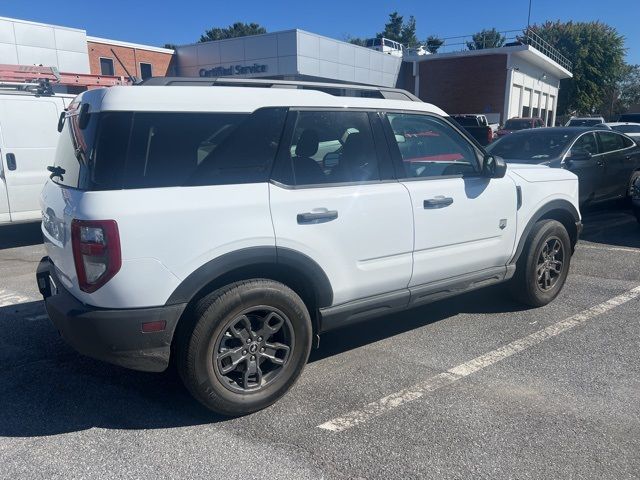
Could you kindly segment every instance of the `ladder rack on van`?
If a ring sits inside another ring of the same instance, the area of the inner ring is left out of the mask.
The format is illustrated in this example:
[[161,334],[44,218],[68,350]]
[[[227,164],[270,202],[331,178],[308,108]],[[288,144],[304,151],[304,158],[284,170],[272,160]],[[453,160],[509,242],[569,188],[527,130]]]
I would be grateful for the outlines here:
[[131,83],[123,77],[61,72],[55,67],[4,64],[0,64],[0,89],[13,89],[43,95],[50,95],[54,93],[52,89],[54,85],[82,87],[87,89],[92,88],[122,85],[127,85]]
[[381,98],[397,100],[422,101],[417,97],[404,89],[355,84],[300,81],[293,80],[254,79],[221,77],[152,77],[138,84],[144,86],[235,86],[242,87],[275,88],[308,89],[321,91],[336,96]]

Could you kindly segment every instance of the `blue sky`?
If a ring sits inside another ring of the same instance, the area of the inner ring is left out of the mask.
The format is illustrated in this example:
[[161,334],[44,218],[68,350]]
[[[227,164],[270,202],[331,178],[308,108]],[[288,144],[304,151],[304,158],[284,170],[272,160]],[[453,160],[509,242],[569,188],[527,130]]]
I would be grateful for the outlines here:
[[[167,42],[177,44],[194,43],[204,30],[213,26],[225,26],[237,21],[261,23],[269,31],[299,28],[339,39],[351,36],[370,37],[382,29],[389,12],[396,10],[405,16],[414,15],[417,21],[418,37],[423,39],[432,34],[444,37],[470,34],[482,29],[494,27],[500,30],[516,29],[526,25],[529,0],[460,0],[438,1],[413,0],[397,1],[323,0],[319,1],[245,0],[228,1],[206,0],[151,1],[147,0],[111,0],[98,2],[89,0],[1,0],[0,15],[86,29],[89,35],[160,46]],[[532,23],[555,19],[581,21],[600,20],[613,26],[626,38],[627,62],[640,64],[640,0],[617,0],[613,2],[598,0],[532,0]]]

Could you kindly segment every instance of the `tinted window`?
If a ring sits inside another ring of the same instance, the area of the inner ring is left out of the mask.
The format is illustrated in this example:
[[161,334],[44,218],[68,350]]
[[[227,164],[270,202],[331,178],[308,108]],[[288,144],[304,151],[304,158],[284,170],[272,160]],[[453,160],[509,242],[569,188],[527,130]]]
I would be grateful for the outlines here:
[[571,149],[571,155],[579,154],[586,152],[592,155],[596,155],[598,152],[598,147],[596,139],[594,133],[587,133],[578,138],[578,139],[574,144]]
[[63,184],[89,190],[99,190],[262,182],[267,181],[283,127],[286,109],[261,109],[250,115],[233,113],[105,112],[91,115],[85,129],[78,128],[77,114],[66,121],[56,156],[56,164],[65,168]]
[[509,130],[519,130],[531,128],[532,124],[532,120],[528,119],[509,119],[505,124],[504,129]]
[[617,125],[611,126],[612,129],[623,133],[640,133],[640,124],[635,125],[631,124],[627,124],[629,125]]
[[601,119],[596,118],[592,119],[572,119],[568,122],[566,126],[576,127],[585,126],[594,126],[600,124],[603,120]]
[[144,80],[148,78],[152,77],[152,65],[148,63],[140,63],[140,70],[141,78]]
[[104,58],[100,58],[100,64],[101,74],[104,75],[114,75],[114,63],[112,59]]
[[507,159],[520,160],[533,160],[531,161],[543,160],[560,156],[573,136],[563,132],[552,131],[539,131],[523,132],[505,136],[488,146],[486,150],[493,154]]
[[461,126],[465,127],[466,126],[479,126],[480,124],[477,118],[475,117],[457,116],[455,116],[451,118]]
[[624,147],[627,148],[633,146],[635,146],[635,142],[630,138],[626,137],[623,137]]
[[305,111],[300,111],[297,115],[291,140],[285,154],[288,158],[283,164],[292,167],[292,178],[284,172],[275,176],[285,183],[292,183],[296,185],[306,185],[371,181],[380,180],[378,160],[368,114],[363,112]]
[[389,113],[387,117],[391,125],[402,160],[405,178],[427,177],[457,175],[476,172],[477,164],[476,149],[449,125],[443,121],[434,117],[423,115]]
[[610,132],[598,132],[603,153],[604,152],[608,152],[618,150],[625,148],[623,138],[622,136],[616,133]]

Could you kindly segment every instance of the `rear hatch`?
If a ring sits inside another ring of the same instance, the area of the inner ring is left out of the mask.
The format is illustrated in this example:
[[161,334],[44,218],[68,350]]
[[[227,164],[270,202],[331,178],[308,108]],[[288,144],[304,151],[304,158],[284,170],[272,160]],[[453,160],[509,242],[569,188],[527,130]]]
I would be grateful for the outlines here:
[[[88,175],[89,155],[92,150],[96,132],[97,115],[91,111],[90,102],[79,103],[88,94],[83,94],[71,103],[65,117],[61,118],[58,127],[61,131],[54,159],[54,165],[48,167],[50,172],[50,179],[45,185],[40,198],[42,215],[42,228],[47,254],[55,266],[57,275],[61,283],[70,291],[77,291],[78,285],[73,254],[71,229],[73,219],[81,217],[78,211],[85,193]],[[102,92],[95,90],[87,97],[99,102]]]

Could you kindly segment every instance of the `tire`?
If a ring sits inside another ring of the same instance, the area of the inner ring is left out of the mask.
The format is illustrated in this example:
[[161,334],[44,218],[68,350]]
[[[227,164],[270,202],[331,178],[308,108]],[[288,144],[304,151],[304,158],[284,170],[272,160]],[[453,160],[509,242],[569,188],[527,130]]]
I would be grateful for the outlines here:
[[211,293],[198,301],[193,310],[192,325],[184,328],[178,333],[176,350],[178,371],[183,382],[192,395],[210,410],[226,416],[240,416],[260,410],[274,403],[288,391],[300,375],[308,359],[312,341],[312,326],[308,310],[298,295],[284,284],[266,279],[255,279],[233,283]]
[[[572,249],[569,235],[565,227],[559,222],[555,220],[543,220],[536,223],[530,233],[516,266],[516,272],[510,284],[511,292],[515,299],[529,306],[540,307],[550,303],[559,293],[564,285],[569,271]],[[546,261],[544,252],[554,256]],[[561,250],[554,254],[555,248],[559,244]],[[540,270],[547,273],[543,273],[542,278],[538,279]],[[557,263],[559,259],[561,263],[559,269]]]

